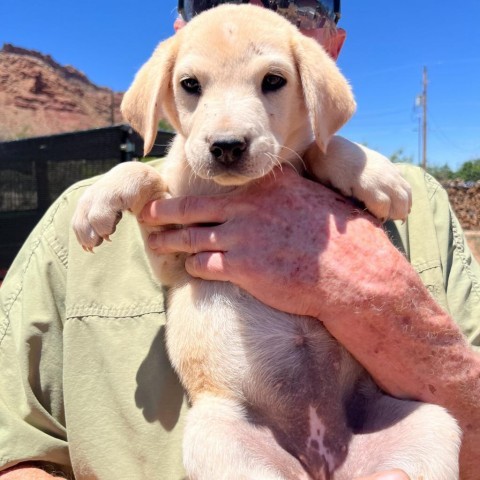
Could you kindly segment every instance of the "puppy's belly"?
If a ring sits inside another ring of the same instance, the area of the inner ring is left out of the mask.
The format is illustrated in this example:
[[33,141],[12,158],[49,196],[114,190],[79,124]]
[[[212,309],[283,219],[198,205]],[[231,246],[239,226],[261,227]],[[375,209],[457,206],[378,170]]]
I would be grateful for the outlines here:
[[230,283],[193,280],[184,286],[172,290],[168,310],[167,343],[171,360],[193,401],[201,393],[210,393],[234,399],[246,407],[250,421],[270,428],[284,448],[294,454],[312,469],[333,469],[344,461],[352,431],[346,412],[355,401],[355,392],[359,381],[366,377],[364,371],[340,345],[328,334],[318,319],[289,315],[267,307]]

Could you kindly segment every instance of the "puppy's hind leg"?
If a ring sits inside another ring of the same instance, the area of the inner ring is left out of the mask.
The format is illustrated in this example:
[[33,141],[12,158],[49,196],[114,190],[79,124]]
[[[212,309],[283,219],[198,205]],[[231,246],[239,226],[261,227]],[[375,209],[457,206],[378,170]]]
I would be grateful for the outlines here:
[[205,394],[197,398],[189,414],[185,428],[183,450],[185,468],[189,480],[306,480],[310,479],[298,460],[280,447],[269,429],[250,423],[243,407],[233,400]]
[[445,409],[435,405],[395,399],[384,394],[368,405],[368,415],[361,432],[355,434],[351,443],[348,460],[341,468],[338,478],[347,479],[360,477],[380,472],[398,469],[403,470],[411,480],[459,480],[459,452],[461,440],[460,430],[456,422]]

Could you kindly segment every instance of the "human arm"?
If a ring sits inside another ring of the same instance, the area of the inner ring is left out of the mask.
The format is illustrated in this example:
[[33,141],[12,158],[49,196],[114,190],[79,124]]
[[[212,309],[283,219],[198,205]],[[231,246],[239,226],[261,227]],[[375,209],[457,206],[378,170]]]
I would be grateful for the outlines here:
[[449,409],[459,422],[465,433],[462,451],[462,478],[472,478],[479,466],[475,449],[479,441],[480,421],[479,396],[480,358],[470,347],[455,322],[434,300],[406,259],[391,243],[376,221],[340,196],[324,187],[300,178],[286,168],[264,181],[232,195],[212,198],[189,197],[154,203],[144,211],[143,220],[148,223],[183,224],[215,223],[220,225],[188,228],[160,233],[150,239],[150,246],[163,253],[181,251],[193,254],[187,259],[186,266],[190,274],[207,279],[232,281],[273,307],[290,312],[319,318],[334,336],[365,366],[384,389],[392,394],[437,403]]

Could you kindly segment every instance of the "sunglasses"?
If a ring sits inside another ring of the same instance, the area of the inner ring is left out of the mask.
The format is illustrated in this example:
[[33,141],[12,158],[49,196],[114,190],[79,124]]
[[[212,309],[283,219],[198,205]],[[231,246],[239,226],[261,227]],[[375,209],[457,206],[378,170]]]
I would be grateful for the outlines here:
[[[277,12],[299,28],[305,30],[321,28],[328,24],[337,24],[340,17],[340,0],[261,0],[263,6]],[[183,19],[188,22],[195,16],[204,11],[225,3],[231,3],[235,4],[250,3],[249,0],[178,0],[178,10]]]

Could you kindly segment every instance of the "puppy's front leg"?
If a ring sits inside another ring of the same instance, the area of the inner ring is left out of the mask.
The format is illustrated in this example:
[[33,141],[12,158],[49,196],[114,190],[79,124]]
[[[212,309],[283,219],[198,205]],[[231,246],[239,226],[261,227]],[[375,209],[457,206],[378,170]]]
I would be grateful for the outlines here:
[[315,143],[310,146],[304,157],[308,170],[320,182],[331,185],[341,191],[345,196],[352,196],[363,202],[369,211],[378,218],[382,220],[393,219],[405,220],[411,208],[411,189],[409,185],[403,178],[395,165],[382,155],[363,146],[354,143],[340,136],[334,136],[328,146],[327,153],[323,154]]
[[109,236],[115,231],[116,225],[121,218],[123,210],[130,210],[134,215],[138,215],[147,202],[163,197],[168,190],[157,170],[150,166],[139,162],[128,162],[117,165],[87,189],[80,199],[72,220],[72,226],[79,242],[85,250],[91,251],[105,240],[109,240]]

